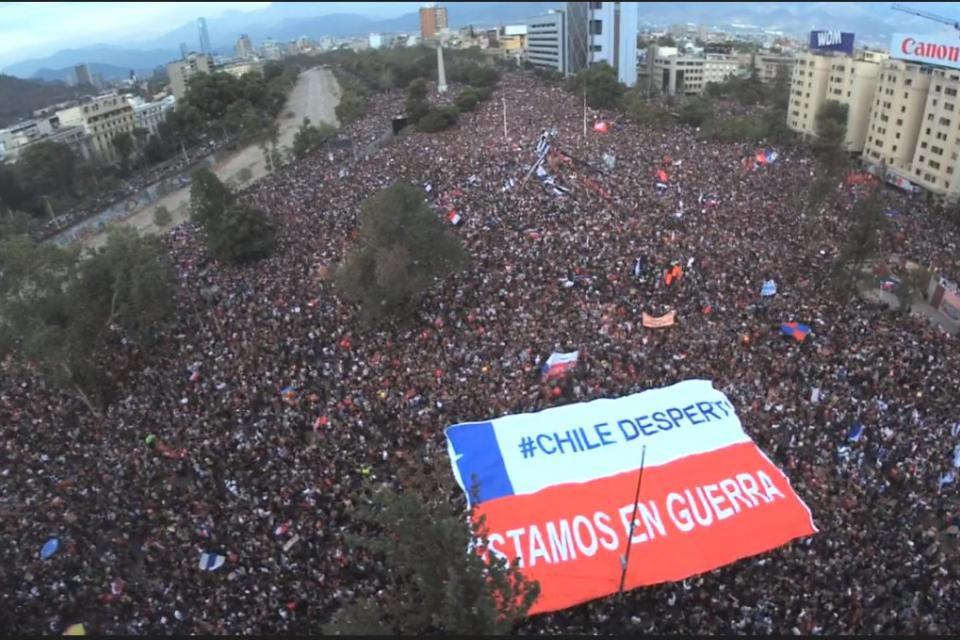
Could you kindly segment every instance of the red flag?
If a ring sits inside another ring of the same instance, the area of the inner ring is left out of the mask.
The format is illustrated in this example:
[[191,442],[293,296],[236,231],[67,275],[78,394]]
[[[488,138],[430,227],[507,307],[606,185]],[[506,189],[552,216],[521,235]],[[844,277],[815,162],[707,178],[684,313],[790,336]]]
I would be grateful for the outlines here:
[[659,182],[664,182],[664,183],[668,181],[668,176],[666,172],[662,169],[658,169],[656,176]]
[[593,125],[593,129],[595,132],[607,134],[609,130],[609,127],[607,123],[603,121],[598,121]]

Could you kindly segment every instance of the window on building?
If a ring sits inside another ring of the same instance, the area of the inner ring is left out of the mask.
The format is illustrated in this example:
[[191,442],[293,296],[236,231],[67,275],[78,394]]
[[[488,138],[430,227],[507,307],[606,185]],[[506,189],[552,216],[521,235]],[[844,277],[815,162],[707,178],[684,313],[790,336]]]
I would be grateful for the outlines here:
[[924,155],[919,155],[918,157],[918,161],[922,163],[926,159]]
[[922,149],[926,149],[928,145],[929,144],[925,141],[923,142],[922,142],[920,146]]
[[895,134],[895,138],[897,139],[900,139],[901,135],[900,132],[898,132]]
[[590,5],[592,9],[598,9],[596,10],[602,9],[603,2],[591,2]]
[[891,151],[895,153],[897,150],[897,145],[893,145]]
[[946,171],[946,173],[952,175],[954,171],[954,168],[951,166],[947,166]]
[[942,86],[938,84],[938,85],[935,86],[935,91],[938,93],[940,93],[942,89]]
[[908,86],[912,85],[912,79],[910,78],[906,78],[905,81],[905,85]]
[[951,123],[951,122],[948,118],[944,118],[942,116],[939,120],[939,125],[949,127]]
[[600,20],[590,20],[590,35],[602,35],[603,31],[603,22]]

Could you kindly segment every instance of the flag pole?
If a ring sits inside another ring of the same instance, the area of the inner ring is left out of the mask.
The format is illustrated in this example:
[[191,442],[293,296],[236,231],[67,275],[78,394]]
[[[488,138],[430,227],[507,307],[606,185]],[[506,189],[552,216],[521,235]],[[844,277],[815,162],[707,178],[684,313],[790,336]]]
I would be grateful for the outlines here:
[[506,141],[508,139],[507,118],[506,103],[505,94],[502,96],[503,114],[503,123],[504,137]]
[[641,463],[638,476],[632,514],[627,541],[627,547],[625,555],[621,557],[621,561],[622,569],[618,593],[618,601],[622,603],[625,583],[632,544],[632,538],[634,531],[642,482],[643,473],[645,465],[645,460],[646,444],[642,449]]

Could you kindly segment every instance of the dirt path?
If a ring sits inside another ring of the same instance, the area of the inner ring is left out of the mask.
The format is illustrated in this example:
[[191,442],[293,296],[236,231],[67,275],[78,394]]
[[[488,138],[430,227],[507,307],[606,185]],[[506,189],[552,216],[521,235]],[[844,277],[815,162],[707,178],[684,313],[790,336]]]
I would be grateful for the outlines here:
[[[341,93],[340,88],[333,75],[329,70],[316,67],[300,73],[298,81],[278,119],[280,130],[278,148],[290,147],[304,116],[308,117],[314,125],[323,122],[339,126],[334,110],[339,101]],[[153,222],[155,209],[163,205],[172,215],[172,226],[184,221],[188,215],[190,188],[186,187],[168,194],[127,219],[124,224],[134,226],[140,233],[154,233],[160,231]],[[251,145],[239,151],[213,167],[214,172],[225,183],[236,181],[242,170],[249,169],[251,176],[249,182],[255,181],[267,174],[262,151],[257,145]],[[101,232],[82,242],[89,247],[100,247],[106,240],[106,234]]]

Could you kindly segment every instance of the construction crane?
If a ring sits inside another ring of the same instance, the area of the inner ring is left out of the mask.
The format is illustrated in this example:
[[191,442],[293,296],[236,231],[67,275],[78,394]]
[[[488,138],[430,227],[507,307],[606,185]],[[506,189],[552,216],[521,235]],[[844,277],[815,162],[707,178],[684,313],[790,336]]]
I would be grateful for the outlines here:
[[948,18],[927,12],[915,9],[909,6],[901,4],[894,4],[891,8],[895,10],[914,15],[930,20],[951,26],[960,33],[960,22],[954,19]]

